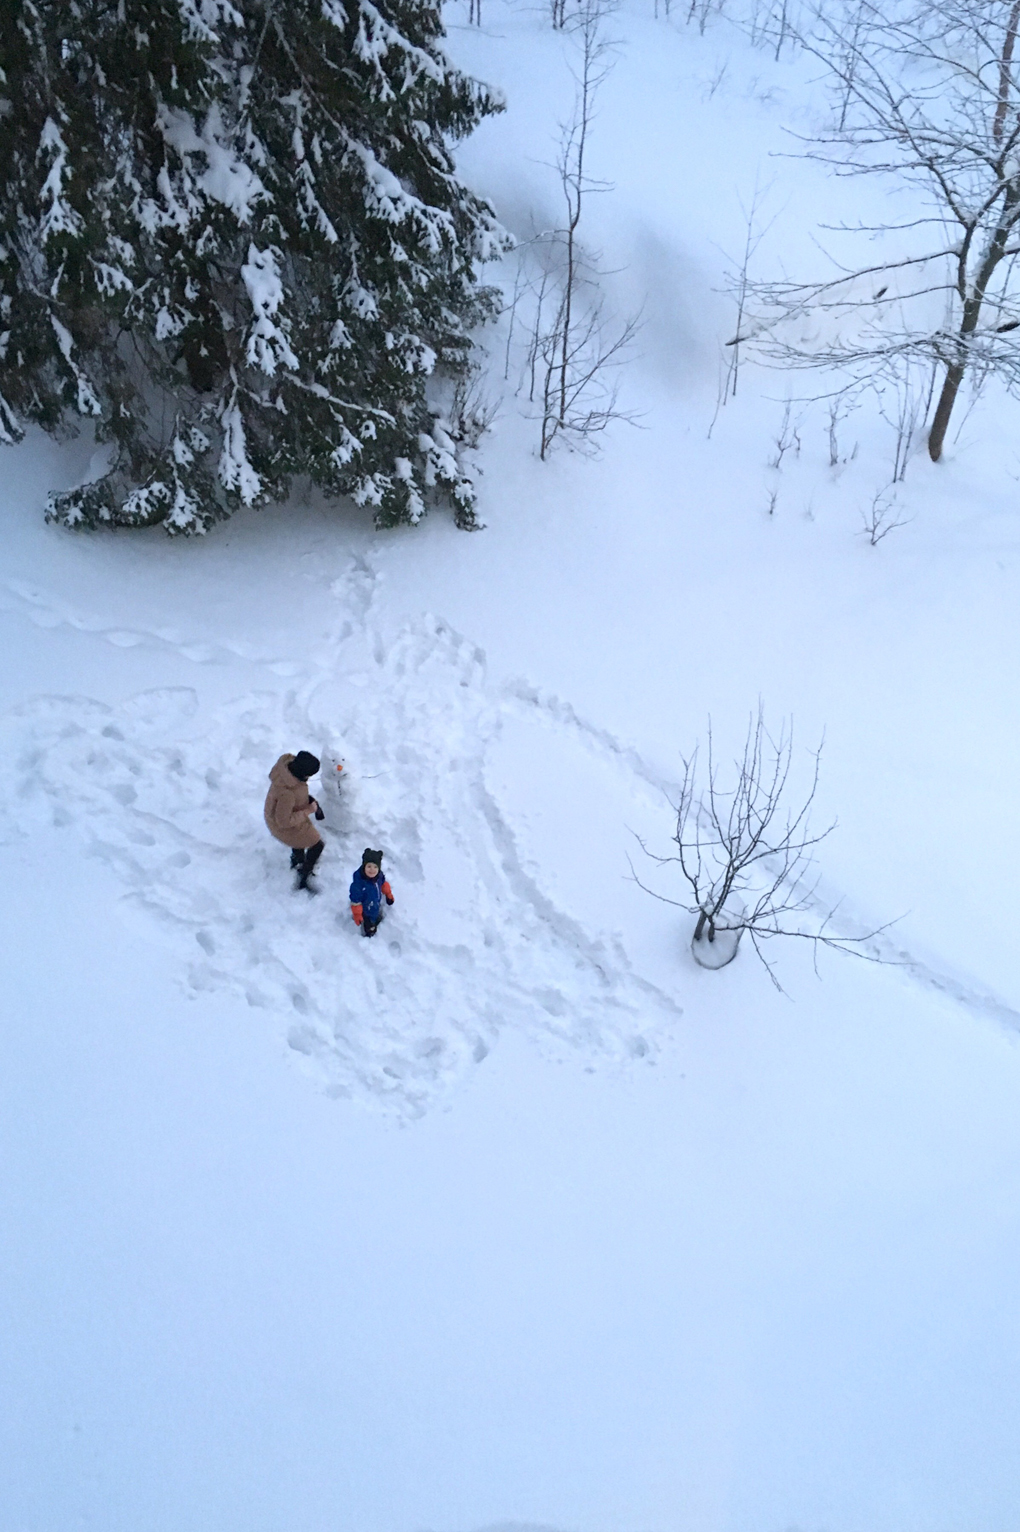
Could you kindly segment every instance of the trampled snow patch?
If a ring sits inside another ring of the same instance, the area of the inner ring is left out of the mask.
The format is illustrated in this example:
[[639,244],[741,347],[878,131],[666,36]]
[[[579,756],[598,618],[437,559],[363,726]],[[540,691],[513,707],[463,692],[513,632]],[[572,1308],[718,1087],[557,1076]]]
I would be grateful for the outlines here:
[[[672,998],[635,973],[621,945],[563,906],[523,862],[512,823],[486,781],[486,765],[506,717],[521,709],[521,697],[491,690],[481,654],[437,619],[425,618],[388,637],[366,620],[372,603],[373,573],[359,564],[337,589],[344,613],[319,657],[288,667],[298,672],[296,689],[252,692],[205,716],[187,686],[143,692],[115,708],[86,696],[42,696],[21,705],[4,720],[20,798],[18,820],[25,834],[51,827],[74,832],[118,874],[130,898],[159,923],[180,951],[183,983],[194,993],[226,986],[285,1019],[288,1041],[333,1093],[390,1101],[399,1111],[416,1113],[487,1054],[502,1026],[518,1026],[595,1057],[642,1058],[653,1050],[648,1035],[680,1013]],[[308,745],[322,754],[326,841],[317,900],[293,891],[287,850],[270,838],[260,816],[269,767],[282,749]],[[381,845],[398,901],[375,941],[361,939],[350,919],[346,885],[365,844]],[[349,769],[336,779],[330,760],[344,756]],[[96,634],[121,645],[129,635]]]

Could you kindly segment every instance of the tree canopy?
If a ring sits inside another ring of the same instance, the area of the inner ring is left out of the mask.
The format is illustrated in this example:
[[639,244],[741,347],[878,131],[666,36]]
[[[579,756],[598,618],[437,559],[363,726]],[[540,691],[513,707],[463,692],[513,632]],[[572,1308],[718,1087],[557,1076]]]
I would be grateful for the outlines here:
[[238,506],[283,497],[294,474],[373,508],[380,525],[417,521],[437,487],[451,494],[461,524],[473,524],[473,496],[433,382],[468,367],[471,330],[493,307],[479,270],[505,243],[491,207],[460,183],[451,146],[501,104],[487,89],[453,69],[437,45],[443,33],[437,5],[428,0],[18,0],[0,11],[0,433],[12,442],[31,421],[54,433],[85,416],[111,451],[106,476],[51,499],[51,516],[77,526],[163,524],[169,532],[200,532]]

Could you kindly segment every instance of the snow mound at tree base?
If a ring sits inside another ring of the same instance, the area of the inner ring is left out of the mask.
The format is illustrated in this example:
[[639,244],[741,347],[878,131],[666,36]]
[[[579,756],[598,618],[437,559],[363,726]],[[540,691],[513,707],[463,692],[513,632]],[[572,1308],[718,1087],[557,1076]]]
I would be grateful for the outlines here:
[[701,967],[712,970],[717,970],[727,966],[736,958],[742,934],[742,928],[731,929],[717,928],[713,941],[705,935],[691,937],[691,951],[695,960]]
[[[115,871],[130,900],[178,946],[184,986],[193,994],[226,986],[285,1021],[287,1041],[331,1093],[387,1103],[403,1114],[417,1114],[485,1057],[503,1026],[516,1026],[592,1057],[627,1059],[651,1056],[646,1032],[679,1011],[632,971],[619,943],[591,933],[537,889],[521,865],[512,829],[485,784],[485,752],[501,721],[473,657],[443,626],[426,621],[376,656],[386,674],[381,707],[336,706],[337,689],[364,691],[364,676],[317,686],[312,701],[268,691],[248,694],[204,717],[189,687],[144,692],[115,707],[81,696],[34,698],[4,720],[20,798],[17,815],[22,833],[72,832]],[[310,745],[349,761],[346,776],[316,788],[326,813],[318,899],[296,892],[287,849],[271,839],[260,816],[269,767],[282,749]],[[346,888],[367,844],[382,845],[397,901],[373,942],[362,940],[350,917]]]

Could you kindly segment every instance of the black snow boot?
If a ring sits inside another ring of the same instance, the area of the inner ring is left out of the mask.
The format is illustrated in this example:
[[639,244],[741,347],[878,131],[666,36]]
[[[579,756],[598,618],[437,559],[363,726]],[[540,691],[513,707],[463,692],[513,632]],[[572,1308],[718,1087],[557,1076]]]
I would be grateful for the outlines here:
[[305,890],[312,894],[318,893],[317,889],[310,884],[309,879],[314,875],[316,864],[324,848],[324,844],[320,839],[318,843],[304,852],[297,887]]
[[295,870],[302,867],[304,860],[304,853],[303,849],[292,849],[291,853],[290,864],[291,870]]
[[371,937],[375,935],[378,928],[378,921],[373,921],[363,917],[362,928],[362,935],[366,937]]

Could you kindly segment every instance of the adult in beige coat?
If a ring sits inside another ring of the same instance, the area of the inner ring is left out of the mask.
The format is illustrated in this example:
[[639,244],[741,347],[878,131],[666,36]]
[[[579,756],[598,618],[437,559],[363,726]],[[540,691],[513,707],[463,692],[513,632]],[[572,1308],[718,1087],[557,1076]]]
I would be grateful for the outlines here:
[[270,772],[270,788],[265,801],[264,815],[267,826],[273,836],[291,849],[291,867],[299,872],[298,887],[314,892],[308,881],[325,844],[312,821],[312,816],[322,819],[323,815],[318,803],[308,792],[307,779],[319,770],[320,761],[308,751],[302,750],[295,755],[287,753],[281,756]]

